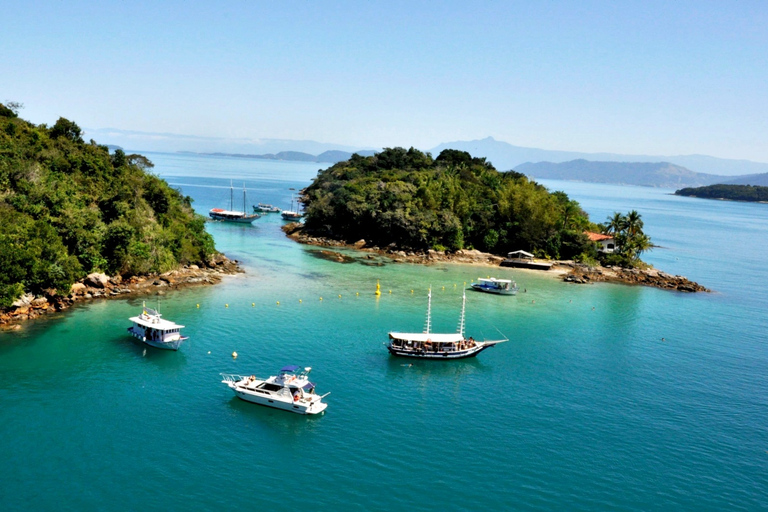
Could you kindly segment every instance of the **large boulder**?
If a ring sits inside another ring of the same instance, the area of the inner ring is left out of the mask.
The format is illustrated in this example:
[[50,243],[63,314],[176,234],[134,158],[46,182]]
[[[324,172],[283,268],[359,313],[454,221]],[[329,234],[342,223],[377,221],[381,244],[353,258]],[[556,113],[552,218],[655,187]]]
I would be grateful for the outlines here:
[[75,295],[79,295],[85,293],[86,288],[85,284],[81,283],[74,283],[71,288],[70,290],[70,294]]
[[22,307],[29,306],[36,297],[30,293],[26,293],[18,299],[12,303],[12,307],[18,308]]
[[109,278],[106,274],[100,273],[92,273],[87,276],[85,280],[86,284],[95,288],[106,288],[109,282]]

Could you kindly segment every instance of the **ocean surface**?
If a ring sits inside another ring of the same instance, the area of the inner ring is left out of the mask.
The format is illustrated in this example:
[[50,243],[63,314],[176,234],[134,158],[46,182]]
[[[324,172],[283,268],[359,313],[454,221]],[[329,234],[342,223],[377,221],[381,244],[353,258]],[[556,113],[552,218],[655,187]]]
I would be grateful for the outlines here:
[[[638,210],[657,248],[643,258],[663,270],[688,277],[714,290],[710,293],[688,294],[613,284],[573,285],[544,273],[449,264],[436,265],[336,263],[318,257],[318,248],[299,245],[283,236],[279,215],[265,215],[250,226],[208,223],[219,249],[242,262],[247,274],[228,277],[218,286],[185,289],[145,299],[168,318],[182,324],[190,338],[177,353],[149,348],[127,335],[128,319],[141,309],[142,299],[98,301],[22,325],[22,330],[0,333],[0,510],[446,510],[768,510],[768,205],[675,197],[670,190],[545,181],[550,190],[564,190],[599,222],[615,211]],[[247,187],[248,205],[264,201],[287,209],[295,191],[309,184],[321,165],[151,153],[155,172],[193,198],[198,212],[229,205],[231,179],[237,208]],[[467,334],[479,339],[506,335],[510,340],[472,359],[446,362],[410,361],[390,357],[384,347],[388,330],[422,330],[425,321],[427,289],[432,288],[433,331],[454,332],[459,319],[462,291],[474,278],[490,276],[515,279],[522,290],[515,298],[467,292]],[[325,415],[304,417],[239,401],[221,381],[220,373],[272,375],[285,364],[310,365],[319,393],[331,392]],[[379,281],[383,295],[373,295]]]

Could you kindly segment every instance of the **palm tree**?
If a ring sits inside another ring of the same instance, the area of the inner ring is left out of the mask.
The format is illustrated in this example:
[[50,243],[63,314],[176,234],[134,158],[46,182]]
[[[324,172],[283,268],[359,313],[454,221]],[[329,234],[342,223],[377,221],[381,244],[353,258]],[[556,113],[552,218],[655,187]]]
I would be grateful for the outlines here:
[[626,218],[626,229],[630,238],[630,239],[638,235],[642,235],[643,222],[641,219],[641,215],[635,210],[633,210],[627,214]]
[[614,215],[609,215],[607,219],[608,221],[605,227],[605,234],[611,234],[616,235],[624,231],[626,224],[626,217],[619,212],[614,212]]

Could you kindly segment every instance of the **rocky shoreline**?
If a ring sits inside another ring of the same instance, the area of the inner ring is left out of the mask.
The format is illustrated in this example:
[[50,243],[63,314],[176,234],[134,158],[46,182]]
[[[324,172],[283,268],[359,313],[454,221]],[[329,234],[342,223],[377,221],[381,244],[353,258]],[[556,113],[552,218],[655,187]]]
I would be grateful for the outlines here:
[[[553,265],[550,270],[528,270],[561,276],[564,281],[576,284],[588,284],[598,282],[610,282],[634,285],[642,285],[683,292],[710,292],[707,288],[682,276],[669,274],[655,269],[627,269],[616,267],[589,266],[570,261],[552,261]],[[300,243],[324,247],[333,247],[352,248],[382,256],[395,263],[408,263],[431,264],[443,262],[491,266],[498,267],[505,258],[475,250],[462,250],[451,252],[430,250],[425,252],[407,251],[393,245],[387,247],[369,246],[364,239],[351,244],[305,232],[301,223],[289,223],[282,228],[288,237]],[[354,258],[333,251],[325,250],[321,254],[327,259],[344,263],[354,261]],[[366,259],[374,259],[373,255]]]
[[19,329],[22,321],[37,318],[43,315],[65,310],[77,303],[98,299],[106,299],[120,297],[149,295],[190,286],[219,284],[223,275],[230,275],[245,272],[240,268],[238,260],[230,260],[220,253],[214,257],[202,268],[197,265],[186,265],[178,269],[161,274],[152,274],[144,276],[134,276],[124,279],[119,275],[110,277],[105,274],[93,273],[82,280],[73,284],[69,294],[65,296],[53,294],[42,296],[26,294],[19,299],[9,308],[0,309],[0,328],[9,329]]

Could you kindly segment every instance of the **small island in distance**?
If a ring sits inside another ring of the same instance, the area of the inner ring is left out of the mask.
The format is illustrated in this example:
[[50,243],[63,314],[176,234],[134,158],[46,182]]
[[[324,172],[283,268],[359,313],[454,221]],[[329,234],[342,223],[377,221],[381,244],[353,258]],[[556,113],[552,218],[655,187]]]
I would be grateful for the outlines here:
[[712,199],[754,202],[768,202],[768,187],[762,186],[745,185],[723,184],[716,184],[707,186],[691,188],[685,188],[676,190],[675,195]]

